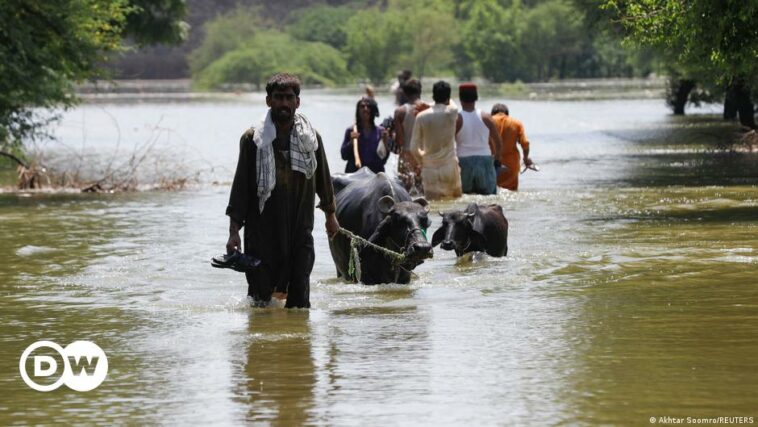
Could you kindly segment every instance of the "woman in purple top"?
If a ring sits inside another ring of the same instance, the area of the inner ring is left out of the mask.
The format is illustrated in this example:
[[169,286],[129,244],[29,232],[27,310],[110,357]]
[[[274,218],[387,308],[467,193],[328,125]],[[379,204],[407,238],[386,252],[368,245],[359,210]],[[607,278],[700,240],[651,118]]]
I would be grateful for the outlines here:
[[[375,173],[383,172],[385,164],[389,155],[387,144],[388,132],[381,126],[375,125],[374,118],[379,116],[378,106],[373,99],[364,97],[356,104],[356,124],[346,129],[341,149],[341,158],[347,161],[345,172],[350,173],[357,171],[353,145],[353,139],[358,138],[358,150],[361,166],[366,166]],[[379,149],[379,144],[383,145],[383,149]]]

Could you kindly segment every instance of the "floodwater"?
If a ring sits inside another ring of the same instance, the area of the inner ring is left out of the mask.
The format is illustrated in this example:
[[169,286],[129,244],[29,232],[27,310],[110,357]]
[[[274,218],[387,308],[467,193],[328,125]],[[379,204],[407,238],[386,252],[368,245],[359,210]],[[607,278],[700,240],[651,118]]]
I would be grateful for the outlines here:
[[[319,211],[315,230],[316,262],[311,279],[312,310],[250,309],[243,275],[209,267],[209,258],[222,252],[227,236],[226,202],[240,133],[263,114],[263,96],[255,95],[228,101],[160,101],[87,104],[66,113],[56,133],[68,150],[116,150],[122,157],[155,135],[157,146],[187,170],[201,171],[201,185],[185,191],[117,194],[0,194],[0,424],[101,424],[442,425],[650,424],[650,417],[712,418],[758,416],[758,155],[713,150],[736,129],[720,122],[716,106],[691,111],[688,117],[672,117],[660,100],[555,102],[511,101],[511,114],[524,121],[540,171],[522,174],[521,191],[431,204],[434,212],[475,202],[502,204],[510,222],[509,255],[501,259],[456,260],[453,253],[435,249],[434,258],[419,267],[411,284],[368,287],[337,281]],[[19,359],[26,346],[44,338],[64,346],[76,340],[91,340],[106,352],[110,368],[106,380],[92,392],[77,392],[64,387],[46,394],[29,389],[19,375]],[[304,91],[301,108],[323,134],[332,172],[343,169],[337,150],[344,130],[352,121],[356,97]],[[390,114],[390,98],[379,100],[383,115]],[[483,99],[484,109],[499,100]],[[441,220],[434,214],[433,230]]]

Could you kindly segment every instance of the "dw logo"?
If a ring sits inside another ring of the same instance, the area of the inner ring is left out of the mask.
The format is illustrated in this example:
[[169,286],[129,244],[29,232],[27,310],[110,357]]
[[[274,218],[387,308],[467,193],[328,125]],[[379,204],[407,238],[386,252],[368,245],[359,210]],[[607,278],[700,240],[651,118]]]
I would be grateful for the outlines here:
[[[93,390],[103,382],[108,372],[108,363],[106,355],[100,347],[89,341],[75,341],[64,348],[51,341],[38,341],[27,347],[20,358],[19,367],[22,378],[27,385],[36,391],[47,392],[57,389],[63,384],[74,390],[82,392]],[[41,353],[44,348],[55,350],[58,357],[48,354],[39,354],[32,357],[33,365],[33,377],[37,379],[48,379],[54,376],[59,370],[59,360],[62,360],[62,372],[57,380],[51,383],[45,382],[39,383],[34,381],[27,371],[27,361],[33,352]]]

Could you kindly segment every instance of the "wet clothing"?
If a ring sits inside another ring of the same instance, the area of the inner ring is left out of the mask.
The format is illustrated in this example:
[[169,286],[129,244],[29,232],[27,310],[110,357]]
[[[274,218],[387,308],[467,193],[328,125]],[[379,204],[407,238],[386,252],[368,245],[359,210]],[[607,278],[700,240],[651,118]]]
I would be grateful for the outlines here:
[[481,110],[476,109],[469,112],[463,110],[459,112],[462,118],[462,126],[456,135],[456,148],[461,170],[461,176],[462,192],[469,194],[496,194],[496,173],[489,143],[489,129],[483,120]]
[[[377,147],[383,143],[381,139],[384,128],[381,126],[377,126],[372,129],[361,130],[358,140],[358,150],[362,165],[367,167],[375,173],[384,172],[384,166],[389,156],[389,151],[383,159],[377,153]],[[350,136],[353,130],[353,126],[346,129],[341,149],[341,155],[342,159],[347,161],[345,172],[348,173],[356,172],[358,169],[355,164],[352,140]]]
[[489,129],[482,119],[482,113],[480,109],[476,109],[470,112],[462,110],[458,113],[462,116],[462,126],[456,135],[456,150],[458,158],[470,156],[484,156],[491,155],[489,143]]
[[[256,162],[257,180],[257,193],[259,201],[259,211],[263,211],[266,202],[276,183],[273,142],[276,138],[277,131],[272,119],[270,108],[264,119],[258,127],[258,131],[254,133],[253,140],[257,148]],[[313,177],[317,164],[315,154],[318,147],[316,132],[306,117],[299,113],[295,113],[292,127],[289,137],[289,155],[292,169],[303,173],[309,178]]]
[[411,103],[406,103],[401,106],[405,111],[404,119],[402,124],[404,136],[403,144],[398,161],[398,176],[406,190],[411,191],[414,187],[417,192],[422,192],[423,188],[422,177],[415,175],[416,161],[410,153],[410,145],[414,126],[416,118],[415,104]]
[[310,307],[309,296],[309,280],[315,258],[312,233],[314,218],[315,193],[319,193],[319,206],[325,213],[335,212],[336,208],[330,173],[320,135],[316,134],[318,145],[315,155],[317,166],[314,175],[309,179],[303,173],[292,170],[289,139],[278,138],[273,141],[276,183],[261,213],[258,208],[256,161],[257,149],[253,140],[254,130],[250,129],[241,136],[239,157],[226,214],[244,228],[244,252],[263,260],[262,264],[255,271],[247,273],[248,294],[258,301],[269,301],[273,291],[288,293],[286,307]]
[[453,198],[461,196],[462,192],[459,166],[455,146],[455,133],[458,114],[458,108],[453,105],[436,104],[417,115],[411,140],[410,152],[422,166],[422,176],[424,193],[427,199]]
[[497,181],[499,186],[514,191],[518,191],[518,180],[520,172],[521,156],[516,144],[520,144],[523,150],[529,150],[529,142],[525,134],[524,127],[520,121],[502,113],[493,116],[493,120],[497,128],[502,140],[502,145],[500,161],[502,165],[506,166],[509,170],[499,174]]
[[469,156],[459,158],[459,163],[461,174],[461,183],[463,193],[470,194],[481,194],[485,195],[496,194],[497,190],[496,172],[494,167],[493,158],[490,154],[486,156]]
[[406,103],[402,106],[405,110],[405,114],[402,125],[403,127],[405,138],[403,146],[404,150],[410,150],[410,145],[412,133],[414,126],[416,117],[415,104]]

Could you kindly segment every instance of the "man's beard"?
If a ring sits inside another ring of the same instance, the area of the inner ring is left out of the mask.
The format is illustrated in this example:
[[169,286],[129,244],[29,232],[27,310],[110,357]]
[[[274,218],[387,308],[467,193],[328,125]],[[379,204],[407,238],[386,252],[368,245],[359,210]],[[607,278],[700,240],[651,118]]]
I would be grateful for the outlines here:
[[290,122],[293,120],[294,112],[288,108],[284,107],[281,107],[277,109],[272,109],[271,113],[272,117],[272,121],[279,124],[285,124]]

